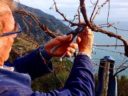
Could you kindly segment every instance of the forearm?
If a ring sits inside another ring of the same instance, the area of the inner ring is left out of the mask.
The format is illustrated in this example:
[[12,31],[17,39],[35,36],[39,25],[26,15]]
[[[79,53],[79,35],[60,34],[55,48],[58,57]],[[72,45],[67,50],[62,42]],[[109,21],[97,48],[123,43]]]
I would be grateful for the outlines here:
[[76,57],[74,63],[74,64],[68,79],[65,85],[65,88],[68,88],[73,96],[78,96],[80,94],[83,96],[94,96],[94,80],[92,72],[92,65],[91,61],[89,57],[84,55],[80,55]]
[[[52,71],[52,64],[50,60],[52,58],[47,54],[48,53],[40,48],[36,50],[35,50],[29,54],[23,57],[19,58],[14,61],[15,69],[17,71],[23,73],[28,73],[32,78],[33,79],[40,76],[50,72]],[[43,57],[45,56],[46,58]],[[45,60],[46,59],[48,60]]]

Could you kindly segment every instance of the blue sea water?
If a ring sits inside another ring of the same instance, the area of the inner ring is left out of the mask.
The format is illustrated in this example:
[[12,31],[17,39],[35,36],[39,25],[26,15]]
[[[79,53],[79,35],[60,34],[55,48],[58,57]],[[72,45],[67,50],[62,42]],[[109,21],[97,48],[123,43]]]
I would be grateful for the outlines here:
[[[99,66],[98,66],[100,62],[100,59],[104,57],[105,56],[111,56],[114,60],[115,58],[115,72],[116,72],[118,68],[123,68],[127,66],[128,66],[128,62],[125,61],[128,61],[128,57],[124,56],[124,47],[102,47],[94,46],[93,51],[93,56],[92,60],[93,60],[96,72],[97,72],[97,70]],[[123,45],[123,43],[121,41],[111,37],[109,37],[106,35],[99,33],[95,33],[95,37],[94,41],[96,42],[93,42],[97,45],[109,45],[113,44],[114,46],[114,44],[121,45],[119,44]],[[107,28],[105,29],[120,35],[127,40],[128,40],[128,31],[118,30],[117,31],[113,28]],[[123,22],[113,25],[118,28],[128,30],[128,26],[127,22]],[[120,73],[119,75],[127,75],[128,77],[128,69],[126,69],[126,70]]]

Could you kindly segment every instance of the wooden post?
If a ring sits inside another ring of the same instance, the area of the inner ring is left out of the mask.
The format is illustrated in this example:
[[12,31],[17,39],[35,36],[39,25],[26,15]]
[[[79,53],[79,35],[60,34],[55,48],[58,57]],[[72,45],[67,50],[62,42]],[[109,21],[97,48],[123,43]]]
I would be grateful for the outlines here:
[[98,84],[96,90],[96,96],[118,96],[116,95],[117,93],[117,85],[116,87],[117,84],[116,79],[117,78],[113,77],[114,72],[114,68],[113,70],[115,61],[111,56],[106,56],[100,60],[100,64],[98,72]]
[[108,89],[109,79],[109,74],[110,62],[105,61],[104,71],[103,80],[103,85],[102,96],[107,96]]

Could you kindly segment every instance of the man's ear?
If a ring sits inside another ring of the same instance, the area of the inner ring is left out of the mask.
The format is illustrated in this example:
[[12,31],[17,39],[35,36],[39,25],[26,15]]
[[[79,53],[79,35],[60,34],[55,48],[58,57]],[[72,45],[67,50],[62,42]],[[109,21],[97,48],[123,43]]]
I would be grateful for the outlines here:
[[3,26],[1,22],[0,23],[0,34],[4,33],[3,32]]

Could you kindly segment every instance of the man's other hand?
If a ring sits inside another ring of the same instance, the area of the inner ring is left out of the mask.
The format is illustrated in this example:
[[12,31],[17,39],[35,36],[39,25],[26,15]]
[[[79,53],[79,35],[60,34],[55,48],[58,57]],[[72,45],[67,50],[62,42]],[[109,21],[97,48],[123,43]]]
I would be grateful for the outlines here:
[[44,47],[46,51],[47,51],[49,55],[53,56],[60,57],[64,54],[67,56],[72,56],[78,47],[78,44],[77,43],[73,43],[71,42],[73,37],[72,35],[62,35],[64,36],[59,36],[51,40],[47,43],[46,43]]

